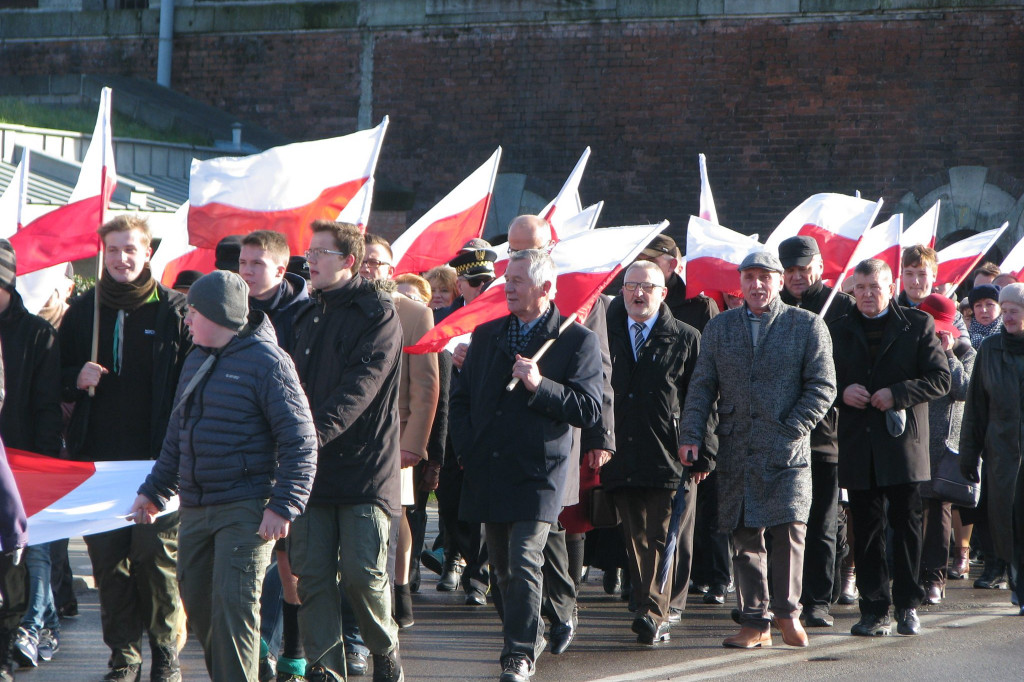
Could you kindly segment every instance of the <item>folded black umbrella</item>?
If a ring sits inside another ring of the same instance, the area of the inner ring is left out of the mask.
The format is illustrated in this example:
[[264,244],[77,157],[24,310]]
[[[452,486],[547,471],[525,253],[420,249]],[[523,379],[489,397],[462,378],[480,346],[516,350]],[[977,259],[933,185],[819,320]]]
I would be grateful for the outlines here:
[[672,511],[665,550],[660,559],[656,577],[660,592],[664,593],[671,565],[677,548],[680,530],[681,520],[687,505],[687,497],[690,493],[686,486],[688,477],[684,476],[680,483],[673,501]]

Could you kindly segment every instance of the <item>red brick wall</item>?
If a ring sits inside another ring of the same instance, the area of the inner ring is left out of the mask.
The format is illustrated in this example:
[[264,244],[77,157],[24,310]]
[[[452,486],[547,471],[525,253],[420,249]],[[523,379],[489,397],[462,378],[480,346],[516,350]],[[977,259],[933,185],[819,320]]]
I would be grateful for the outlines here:
[[[698,204],[697,153],[705,152],[721,221],[736,229],[766,233],[791,208],[814,191],[861,192],[868,198],[883,196],[889,207],[933,176],[957,165],[983,165],[1011,178],[1024,179],[1024,118],[1021,103],[1024,13],[976,10],[930,14],[904,20],[815,20],[767,19],[432,28],[381,32],[374,38],[373,123],[388,113],[392,121],[378,170],[398,183],[417,190],[416,218],[500,145],[505,148],[502,171],[530,173],[541,195],[554,193],[586,145],[594,149],[580,192],[585,202],[607,201],[602,225],[670,219],[679,231]],[[258,124],[304,140],[354,130],[358,110],[361,42],[357,31],[294,34],[177,37],[173,81],[177,89]],[[7,45],[0,56],[0,66],[8,73],[108,72],[152,78],[155,72],[155,39]]]

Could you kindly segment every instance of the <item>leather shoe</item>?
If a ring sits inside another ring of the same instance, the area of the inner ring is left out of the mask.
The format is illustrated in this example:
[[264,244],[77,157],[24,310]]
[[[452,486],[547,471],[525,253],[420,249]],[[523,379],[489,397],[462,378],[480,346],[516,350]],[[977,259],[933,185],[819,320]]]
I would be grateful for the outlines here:
[[703,603],[708,604],[713,604],[724,605],[727,597],[728,590],[727,586],[717,584],[712,586],[703,594]]
[[920,634],[920,622],[915,608],[909,608],[905,609],[896,609],[897,629],[897,633],[901,635],[916,635]]
[[891,622],[888,612],[886,614],[879,616],[868,614],[862,614],[861,619],[851,629],[851,634],[857,636],[889,636],[891,633]]
[[657,629],[657,625],[654,620],[650,615],[637,616],[632,622],[631,630],[640,637],[653,637]]
[[723,642],[723,646],[730,648],[735,648],[748,649],[772,646],[771,634],[770,630],[761,630],[753,626],[748,625],[744,625],[737,634],[727,638]]
[[604,572],[602,582],[602,586],[605,593],[609,595],[614,595],[618,593],[621,585],[620,576],[620,569],[609,569]]
[[575,637],[576,631],[576,625],[573,620],[572,620],[552,626],[550,632],[550,649],[552,654],[556,655],[564,653],[569,647]]
[[925,591],[925,596],[922,602],[927,605],[936,605],[940,604],[944,595],[944,586],[938,583],[931,582],[924,585]]
[[779,629],[782,635],[783,642],[789,646],[800,647],[808,647],[808,638],[806,633],[798,618],[780,618],[776,617],[774,621],[775,626]]
[[463,564],[456,560],[448,560],[445,563],[441,578],[437,584],[436,589],[443,592],[451,592],[456,590],[459,586],[464,568]]
[[518,654],[512,654],[503,663],[503,670],[498,682],[528,682],[535,670],[533,663],[528,660],[525,656]]
[[806,613],[803,617],[805,627],[813,627],[817,628],[832,627],[834,626],[834,618],[827,613]]
[[466,590],[466,597],[465,604],[468,606],[486,606],[487,602],[486,591],[473,587]]
[[691,581],[688,587],[689,594],[697,594],[702,595],[708,592],[709,586],[705,584],[702,584]]
[[653,646],[659,643],[669,641],[670,639],[670,623],[666,620],[660,624],[656,624],[653,618],[649,614],[637,618],[633,621],[632,628],[633,632],[638,635],[637,642],[644,645]]

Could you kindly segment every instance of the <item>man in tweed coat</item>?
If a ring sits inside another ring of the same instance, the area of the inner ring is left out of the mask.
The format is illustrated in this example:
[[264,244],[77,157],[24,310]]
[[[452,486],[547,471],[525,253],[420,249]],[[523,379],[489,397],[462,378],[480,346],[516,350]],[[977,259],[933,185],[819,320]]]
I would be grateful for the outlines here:
[[[807,636],[799,622],[804,542],[811,500],[810,433],[834,401],[836,394],[831,338],[823,321],[812,313],[786,305],[780,298],[783,268],[774,253],[755,250],[739,266],[744,305],[713,318],[705,328],[700,353],[685,405],[680,432],[680,461],[692,465],[711,410],[716,408],[719,415],[717,472],[720,477],[719,516],[721,527],[732,531],[734,547],[733,562],[741,624],[739,633],[723,641],[726,647],[747,648],[771,646],[770,611],[786,645],[807,646]],[[772,585],[769,589],[764,531],[772,535]]]

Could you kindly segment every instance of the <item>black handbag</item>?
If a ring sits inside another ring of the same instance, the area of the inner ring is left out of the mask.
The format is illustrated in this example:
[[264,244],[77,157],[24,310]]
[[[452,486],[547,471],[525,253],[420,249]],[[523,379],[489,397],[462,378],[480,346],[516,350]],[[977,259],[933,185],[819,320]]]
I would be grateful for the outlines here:
[[981,484],[968,481],[960,474],[960,455],[946,447],[940,458],[934,474],[930,482],[931,494],[924,494],[929,486],[925,484],[923,492],[924,496],[930,497],[953,503],[961,507],[972,508],[977,507],[981,492]]
[[619,525],[620,521],[617,511],[612,501],[611,495],[600,485],[589,490],[589,497],[588,512],[591,524],[596,528],[611,528]]

